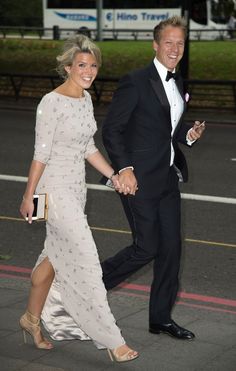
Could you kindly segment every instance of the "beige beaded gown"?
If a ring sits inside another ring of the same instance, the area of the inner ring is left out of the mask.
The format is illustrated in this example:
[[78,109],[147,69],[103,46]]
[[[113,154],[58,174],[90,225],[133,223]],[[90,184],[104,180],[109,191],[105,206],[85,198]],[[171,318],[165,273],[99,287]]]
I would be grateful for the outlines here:
[[123,338],[108,305],[106,291],[102,279],[102,272],[96,247],[84,211],[86,199],[85,166],[85,158],[97,151],[94,143],[93,136],[96,131],[96,123],[94,118],[92,102],[89,93],[85,91],[83,98],[74,98],[65,96],[53,91],[42,98],[37,110],[35,148],[34,159],[46,164],[45,169],[37,187],[37,193],[48,193],[49,205],[48,220],[46,224],[46,236],[44,248],[36,263],[35,268],[47,256],[55,271],[55,278],[48,295],[42,314],[42,322],[52,338],[58,340],[70,339],[93,340],[97,348],[115,348],[125,343]]

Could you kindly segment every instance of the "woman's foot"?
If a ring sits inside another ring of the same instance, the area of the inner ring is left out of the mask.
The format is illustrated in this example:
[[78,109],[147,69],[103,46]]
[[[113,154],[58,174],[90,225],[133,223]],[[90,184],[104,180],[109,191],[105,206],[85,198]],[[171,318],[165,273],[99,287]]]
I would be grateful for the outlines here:
[[41,349],[45,349],[49,350],[53,348],[53,346],[48,340],[44,338],[41,332],[40,323],[40,319],[36,317],[29,312],[27,311],[20,319],[20,327],[22,328],[24,341],[26,344],[27,340],[26,337],[26,333],[30,334],[33,338],[34,343],[37,348]]
[[109,349],[108,348],[108,353],[112,361],[121,362],[125,362],[130,361],[135,359],[139,356],[138,352],[132,349],[125,344],[113,350]]

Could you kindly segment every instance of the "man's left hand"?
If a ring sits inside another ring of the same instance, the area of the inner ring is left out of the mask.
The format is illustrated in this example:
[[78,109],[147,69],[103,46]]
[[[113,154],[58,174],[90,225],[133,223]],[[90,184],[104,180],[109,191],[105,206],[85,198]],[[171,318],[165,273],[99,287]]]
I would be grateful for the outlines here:
[[188,140],[193,141],[197,140],[198,139],[202,136],[202,134],[205,129],[205,121],[202,122],[202,123],[199,121],[195,121],[193,126],[189,131],[187,136]]

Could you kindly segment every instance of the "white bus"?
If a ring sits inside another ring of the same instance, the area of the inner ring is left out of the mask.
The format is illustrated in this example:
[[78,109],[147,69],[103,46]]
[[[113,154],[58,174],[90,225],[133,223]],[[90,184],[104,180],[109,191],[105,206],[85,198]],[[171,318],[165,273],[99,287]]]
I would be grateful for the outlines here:
[[[107,39],[117,38],[118,39],[148,39],[152,38],[152,31],[157,23],[174,15],[181,15],[181,7],[182,1],[170,0],[103,0],[102,23],[103,33],[103,37]],[[81,30],[86,31],[94,38],[96,38],[97,28],[97,17],[96,0],[43,0],[43,8],[44,28],[51,28],[57,25],[61,30],[61,37],[67,36],[73,32],[77,32]],[[227,27],[223,25],[218,25],[211,20],[211,0],[196,0],[192,2],[190,26],[190,38],[195,39],[201,37],[201,39],[213,39],[219,37],[219,33],[215,32],[204,32],[204,29],[221,29]],[[192,30],[202,30],[195,32]]]

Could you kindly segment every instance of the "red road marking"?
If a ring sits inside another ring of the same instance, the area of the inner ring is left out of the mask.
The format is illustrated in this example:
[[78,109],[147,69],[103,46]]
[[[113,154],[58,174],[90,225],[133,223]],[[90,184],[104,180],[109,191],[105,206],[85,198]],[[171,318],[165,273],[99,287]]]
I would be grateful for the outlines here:
[[31,278],[17,275],[2,273],[0,273],[0,278],[15,278],[19,279],[28,280]]
[[194,304],[178,301],[177,301],[176,305],[182,305],[194,308],[205,309],[212,311],[219,312],[223,312],[227,313],[236,314],[236,311],[214,307],[209,306],[205,305]]
[[227,299],[215,297],[199,295],[198,294],[194,294],[182,292],[181,291],[178,295],[179,297],[184,298],[200,301],[204,302],[208,302],[217,304],[230,306],[235,307],[236,307],[236,300]]
[[29,273],[33,272],[32,271],[32,269],[20,267],[7,265],[0,265],[0,270],[11,272]]
[[[183,292],[179,292],[177,297],[188,299],[199,301],[206,302],[223,305],[231,306],[236,307],[236,300],[227,299],[215,297],[189,293]],[[150,292],[150,286],[136,284],[122,283],[119,286],[119,287],[132,290],[139,291]]]
[[[180,301],[178,301],[177,300],[176,305],[180,305],[187,306],[192,308],[196,308],[208,310],[215,312],[221,312],[225,313],[236,314],[236,311],[214,307],[209,306],[205,305],[193,304]],[[113,291],[113,294],[119,295],[123,295],[131,297],[139,297],[144,299],[149,300],[149,296],[148,295],[132,293],[128,292]]]
[[[232,307],[236,307],[236,300],[227,299],[210,296],[206,296],[197,294],[183,292],[179,292],[177,296],[184,299],[188,299],[202,302],[215,304],[228,306]],[[141,292],[145,292],[150,293],[150,286],[146,285],[134,284],[126,283],[122,283],[117,287],[121,288]],[[22,273],[31,274],[32,269],[28,268],[6,265],[0,265],[0,271],[11,272],[15,272]],[[4,273],[0,273],[0,277],[5,278],[12,278],[29,279],[29,277],[25,277],[18,275]],[[197,304],[195,305],[190,304],[183,302],[178,302],[184,305],[189,306],[195,306],[204,308],[205,307],[211,309],[211,307],[203,306]],[[142,294],[135,294],[129,293],[130,296],[143,297],[149,297]],[[232,311],[228,311],[223,309],[221,311],[229,312],[235,314],[236,312]]]

